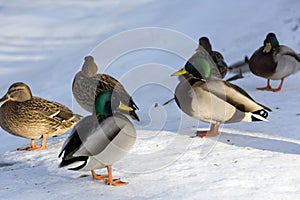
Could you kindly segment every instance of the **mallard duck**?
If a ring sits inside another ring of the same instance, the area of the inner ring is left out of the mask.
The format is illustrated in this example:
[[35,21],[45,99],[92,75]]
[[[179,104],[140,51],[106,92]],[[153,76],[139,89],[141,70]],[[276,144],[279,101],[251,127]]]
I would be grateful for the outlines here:
[[[40,150],[46,148],[46,138],[49,137],[56,136],[65,132],[72,127],[79,119],[69,108],[59,103],[38,97],[32,96],[29,86],[21,82],[16,82],[10,86],[7,93],[0,100],[1,105],[0,110],[0,126],[6,131],[13,135],[31,139],[30,146],[23,148],[18,148],[18,150]],[[43,138],[40,146],[36,146],[35,139]]]
[[[183,112],[192,117],[211,124],[210,131],[197,131],[196,134],[201,137],[212,137],[218,135],[218,130],[221,123],[247,122],[260,121],[267,121],[268,111],[272,111],[270,109],[256,102],[241,88],[235,85],[217,78],[214,78],[207,80],[199,78],[198,68],[191,70],[186,71],[194,76],[180,82],[177,86],[174,94],[176,103]],[[203,64],[208,65],[208,63],[203,60]],[[178,71],[171,75],[178,75]]]
[[78,103],[83,108],[87,111],[91,113],[93,112],[93,107],[96,95],[100,93],[108,90],[116,92],[124,103],[134,109],[128,113],[135,120],[139,121],[139,118],[135,112],[138,108],[134,102],[132,98],[127,92],[120,82],[111,76],[107,74],[97,74],[98,68],[92,56],[86,56],[84,63],[81,70],[75,76],[73,82],[72,89],[73,95]]
[[[279,45],[279,43],[274,33],[268,33],[264,42],[263,46],[254,52],[249,61],[249,66],[252,73],[256,75],[267,79],[267,87],[257,88],[259,90],[266,90],[276,92],[280,91],[282,87],[285,78],[299,71],[300,69],[300,56],[295,51],[288,47],[283,45]],[[270,80],[282,80],[277,88],[272,88],[270,84]]]
[[199,49],[199,46],[202,46],[209,54],[216,65],[218,69],[218,70],[216,73],[219,78],[220,75],[220,78],[224,78],[227,72],[227,68],[228,68],[223,56],[220,52],[212,50],[212,46],[208,38],[206,37],[203,37],[199,38],[199,45],[196,51],[200,50],[201,52],[201,49]]
[[[90,170],[94,179],[99,180],[104,180],[109,185],[120,186],[128,184],[118,179],[112,179],[112,165],[116,162],[124,157],[132,147],[134,145],[136,138],[136,132],[134,126],[127,117],[117,111],[124,110],[132,110],[132,108],[125,105],[121,102],[119,98],[110,92],[106,92],[99,93],[95,101],[95,113],[84,118],[79,122],[76,125],[73,129],[70,136],[65,142],[59,155],[59,157],[63,156],[59,167],[69,166],[71,170],[81,170],[85,171]],[[96,169],[105,168],[106,166],[108,173],[107,175],[97,175],[94,170]]]

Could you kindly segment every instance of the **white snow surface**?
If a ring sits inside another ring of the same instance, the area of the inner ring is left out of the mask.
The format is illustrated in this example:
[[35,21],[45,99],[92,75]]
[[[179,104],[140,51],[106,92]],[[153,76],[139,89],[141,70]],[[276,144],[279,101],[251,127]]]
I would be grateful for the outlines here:
[[[60,161],[58,157],[62,144],[70,132],[47,140],[47,148],[41,151],[31,152],[18,152],[16,148],[29,145],[29,140],[11,135],[0,128],[0,199],[143,199],[300,199],[300,129],[298,125],[300,121],[300,73],[287,77],[282,90],[277,93],[255,90],[256,87],[265,86],[266,80],[250,74],[245,74],[245,78],[232,82],[243,88],[256,100],[272,109],[268,122],[226,124],[221,126],[219,137],[207,139],[192,138],[196,129],[208,129],[210,124],[197,121],[182,113],[174,102],[165,106],[161,104],[173,97],[173,92],[179,80],[169,75],[184,65],[186,59],[194,53],[199,37],[204,36],[209,37],[214,49],[222,52],[228,64],[241,60],[246,55],[250,56],[263,42],[264,38],[268,32],[276,32],[279,42],[300,52],[300,1],[290,0],[259,0],[243,1],[231,0],[225,1],[211,0],[169,1],[147,0],[136,1],[80,0],[43,1],[33,0],[0,1],[0,92],[3,96],[11,84],[18,81],[22,81],[29,85],[34,95],[63,103],[77,113],[85,115],[73,99],[71,89],[73,77],[81,67],[85,56],[93,55],[98,65],[100,73],[108,73],[120,80],[141,109],[137,112],[142,122],[135,122],[138,136],[136,144],[126,157],[113,166],[113,176],[129,182],[128,186],[120,187],[106,186],[103,181],[94,181],[89,172],[73,171],[57,167]],[[276,86],[280,82],[272,80],[272,85]],[[106,169],[101,169],[97,173],[106,173]],[[84,173],[90,176],[81,177]],[[234,74],[227,74],[227,78]]]

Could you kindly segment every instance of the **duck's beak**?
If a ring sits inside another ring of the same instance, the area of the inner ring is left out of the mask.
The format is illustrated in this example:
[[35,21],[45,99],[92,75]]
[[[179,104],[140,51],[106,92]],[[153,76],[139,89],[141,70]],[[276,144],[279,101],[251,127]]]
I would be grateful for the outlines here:
[[130,107],[126,105],[121,102],[120,103],[118,107],[119,109],[127,111],[133,111],[133,108]]
[[268,42],[268,44],[267,42],[263,50],[264,53],[269,53],[271,51],[272,47],[271,43]]
[[183,68],[178,71],[170,75],[173,76],[177,76],[189,73]]
[[6,102],[7,100],[8,102],[8,95],[6,93],[0,100],[0,104],[2,104]]

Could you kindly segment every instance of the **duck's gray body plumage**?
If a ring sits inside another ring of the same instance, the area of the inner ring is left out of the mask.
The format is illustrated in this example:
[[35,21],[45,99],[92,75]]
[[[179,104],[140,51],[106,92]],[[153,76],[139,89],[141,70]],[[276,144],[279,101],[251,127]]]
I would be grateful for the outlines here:
[[182,111],[191,116],[202,121],[210,123],[215,123],[218,121],[223,123],[246,122],[266,120],[267,114],[266,110],[271,110],[266,107],[261,105],[253,100],[246,92],[237,86],[229,83],[220,79],[204,80],[192,77],[187,80],[181,81],[176,88],[175,93],[175,100]]
[[63,159],[59,167],[69,166],[73,170],[81,170],[85,171],[90,170],[103,168],[111,165],[121,159],[127,154],[134,144],[136,139],[136,132],[134,127],[128,118],[121,114],[117,113],[113,115],[108,115],[100,116],[92,115],[84,118],[74,127],[73,131],[62,147],[62,150],[59,156],[63,155]]

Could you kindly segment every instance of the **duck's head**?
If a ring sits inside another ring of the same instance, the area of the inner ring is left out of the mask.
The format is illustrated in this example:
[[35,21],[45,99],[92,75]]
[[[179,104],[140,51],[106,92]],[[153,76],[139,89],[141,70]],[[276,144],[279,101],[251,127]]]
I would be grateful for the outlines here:
[[95,111],[94,111],[96,115],[107,115],[111,114],[115,111],[133,111],[133,109],[131,107],[127,106],[122,102],[121,101],[117,94],[110,91],[105,91],[99,94],[98,94],[95,100]]
[[264,41],[264,47],[263,51],[264,53],[268,53],[272,51],[273,50],[274,50],[279,47],[279,43],[276,37],[275,33],[271,33],[273,32],[269,33],[268,33]]
[[30,89],[29,86],[24,83],[20,82],[15,82],[17,83],[12,84],[9,88],[6,94],[0,99],[0,103],[5,103],[6,101],[10,101],[23,102],[31,99],[32,98],[32,94]]
[[[206,37],[203,37],[199,38],[199,46],[201,46],[210,54],[212,51],[212,47],[210,42],[208,38]],[[199,48],[198,46],[198,48],[197,51]]]
[[97,74],[98,68],[95,62],[94,63],[94,58],[91,56],[86,56],[84,59],[84,63],[82,67],[82,71],[86,76],[91,77]]
[[184,67],[178,71],[170,75],[173,76],[177,76],[186,74],[190,74],[197,78],[202,78],[206,79],[210,78],[212,68],[207,60],[203,58],[197,57],[196,57],[190,62],[188,61]]

